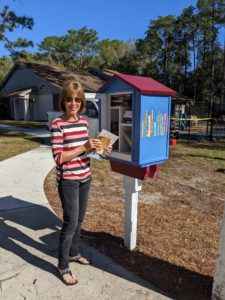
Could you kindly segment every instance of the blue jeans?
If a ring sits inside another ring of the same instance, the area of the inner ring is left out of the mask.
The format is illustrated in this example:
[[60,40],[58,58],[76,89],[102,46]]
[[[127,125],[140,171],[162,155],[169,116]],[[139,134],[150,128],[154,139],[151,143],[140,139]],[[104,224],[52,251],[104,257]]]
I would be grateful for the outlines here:
[[60,235],[59,245],[58,260],[58,268],[63,270],[69,267],[69,257],[75,256],[79,254],[80,232],[81,228],[81,224],[84,218],[87,206],[89,190],[90,190],[90,184],[91,180],[83,182],[72,180],[60,180],[58,183],[58,187],[59,195],[61,200],[63,212],[63,223]]

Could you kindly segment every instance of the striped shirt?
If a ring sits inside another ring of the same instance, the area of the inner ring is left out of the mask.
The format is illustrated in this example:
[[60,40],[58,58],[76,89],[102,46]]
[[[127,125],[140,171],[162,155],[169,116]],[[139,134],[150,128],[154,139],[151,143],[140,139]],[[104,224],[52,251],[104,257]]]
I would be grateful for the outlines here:
[[51,125],[51,137],[52,151],[53,157],[56,163],[57,179],[65,179],[70,180],[85,181],[89,179],[91,175],[90,166],[90,158],[87,157],[85,153],[83,153],[71,160],[63,163],[61,163],[61,157],[63,152],[73,150],[84,144],[88,139],[88,121],[85,117],[80,116],[78,121],[72,122],[65,121],[60,118],[54,120]]

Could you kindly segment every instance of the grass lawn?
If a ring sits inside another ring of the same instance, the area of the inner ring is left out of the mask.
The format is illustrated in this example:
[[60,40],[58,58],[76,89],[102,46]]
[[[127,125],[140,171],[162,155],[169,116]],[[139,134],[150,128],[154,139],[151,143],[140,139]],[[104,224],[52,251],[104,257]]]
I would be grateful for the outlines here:
[[37,121],[25,121],[21,120],[17,121],[13,120],[0,120],[0,125],[7,125],[20,127],[27,128],[35,129],[36,127],[36,129],[41,128],[46,128],[45,122]]
[[43,143],[43,139],[39,138],[29,135],[24,134],[20,132],[4,130],[0,128],[0,161],[25,152],[33,149],[39,146]]

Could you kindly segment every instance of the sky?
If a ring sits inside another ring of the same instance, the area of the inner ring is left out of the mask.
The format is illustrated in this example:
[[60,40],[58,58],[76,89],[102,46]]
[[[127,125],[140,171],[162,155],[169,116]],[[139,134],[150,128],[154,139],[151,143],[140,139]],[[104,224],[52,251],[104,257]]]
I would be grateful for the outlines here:
[[[177,16],[182,13],[183,9],[191,5],[196,6],[197,0],[107,0],[40,0],[0,0],[0,12],[4,5],[9,5],[11,10],[15,11],[17,15],[24,15],[33,18],[35,24],[32,30],[23,29],[18,29],[6,36],[10,39],[15,40],[19,37],[30,39],[36,44],[40,43],[45,37],[54,35],[59,36],[65,35],[69,29],[79,29],[85,26],[89,29],[93,28],[97,31],[99,40],[108,39],[118,39],[126,41],[132,39],[144,38],[149,25],[150,20],[154,20],[161,16],[166,16],[170,14]],[[0,56],[8,54],[0,42]],[[38,48],[27,49],[32,52]]]

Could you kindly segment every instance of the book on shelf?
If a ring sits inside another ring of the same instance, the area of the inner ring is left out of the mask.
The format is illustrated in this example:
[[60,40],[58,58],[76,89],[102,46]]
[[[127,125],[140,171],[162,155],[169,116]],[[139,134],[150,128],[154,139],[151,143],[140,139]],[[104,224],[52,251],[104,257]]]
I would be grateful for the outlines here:
[[125,111],[123,115],[123,122],[126,123],[132,123],[132,111]]
[[130,124],[132,124],[132,119],[130,118],[123,118],[123,123]]
[[111,98],[111,106],[127,106],[131,107],[132,98],[132,94],[119,94],[115,95],[112,95]]
[[131,101],[124,101],[123,104],[124,106],[131,107]]
[[123,104],[123,100],[114,100],[112,99],[111,101],[111,105],[114,106],[122,106]]
[[126,110],[123,115],[125,117],[132,117],[132,111],[128,110]]

